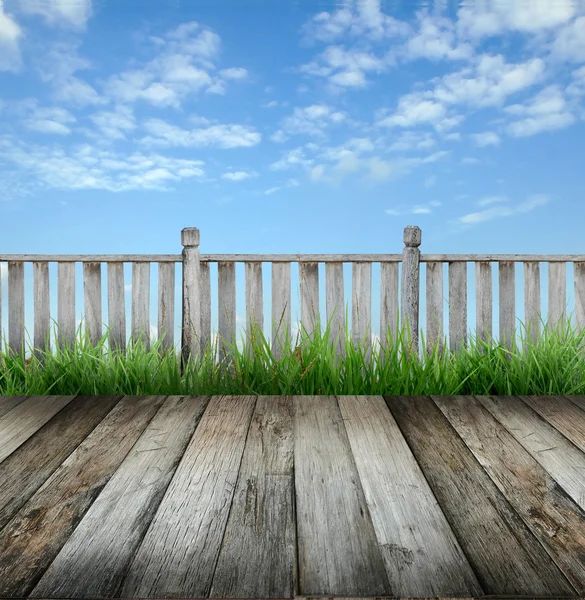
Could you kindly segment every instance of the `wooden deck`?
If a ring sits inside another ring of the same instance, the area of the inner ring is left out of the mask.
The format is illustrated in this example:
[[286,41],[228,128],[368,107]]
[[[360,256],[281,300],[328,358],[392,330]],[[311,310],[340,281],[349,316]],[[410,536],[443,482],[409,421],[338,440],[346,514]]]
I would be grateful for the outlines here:
[[0,598],[286,598],[320,596],[359,597],[479,597],[484,596],[585,597],[585,397],[395,396],[42,396],[38,397],[0,397]]

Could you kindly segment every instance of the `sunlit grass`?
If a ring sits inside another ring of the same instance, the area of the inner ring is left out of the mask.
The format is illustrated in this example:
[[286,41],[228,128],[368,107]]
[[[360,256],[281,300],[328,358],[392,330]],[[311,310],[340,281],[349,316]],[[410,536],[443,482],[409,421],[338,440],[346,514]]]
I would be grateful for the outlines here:
[[[234,358],[218,360],[218,338],[212,348],[209,343],[201,357],[190,357],[181,375],[180,351],[173,349],[160,352],[161,342],[157,341],[147,353],[141,339],[134,343],[130,341],[126,352],[105,349],[109,328],[95,347],[91,345],[87,331],[81,337],[81,324],[73,346],[55,344],[55,353],[40,351],[29,358],[10,352],[0,352],[0,395],[67,395],[80,394],[109,395],[114,394],[137,395],[356,395],[376,394],[399,395],[467,395],[472,394],[517,395],[585,395],[585,373],[582,346],[585,330],[577,334],[570,328],[570,319],[559,327],[551,329],[541,321],[543,330],[535,346],[530,341],[530,327],[526,336],[521,336],[522,350],[515,344],[512,351],[493,341],[489,344],[471,335],[466,347],[457,353],[450,353],[444,337],[442,353],[436,345],[428,353],[422,330],[419,345],[422,355],[405,358],[412,339],[409,326],[404,331],[397,322],[397,343],[382,350],[378,344],[371,344],[369,361],[363,351],[366,338],[354,348],[346,324],[343,356],[336,357],[337,340],[330,342],[330,322],[321,336],[319,325],[310,339],[301,323],[301,343],[290,344],[290,336],[282,321],[283,355],[277,362],[260,328],[254,326],[242,353],[235,344],[224,342]],[[386,339],[392,339],[389,327]]]

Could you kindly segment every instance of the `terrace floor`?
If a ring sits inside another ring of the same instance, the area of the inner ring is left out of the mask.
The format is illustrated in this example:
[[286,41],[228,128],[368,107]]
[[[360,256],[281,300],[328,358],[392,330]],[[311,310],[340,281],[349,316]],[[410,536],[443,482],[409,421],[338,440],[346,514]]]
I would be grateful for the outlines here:
[[287,598],[316,596],[377,597],[585,596],[585,397],[515,396],[42,396],[34,397],[0,397],[0,598]]

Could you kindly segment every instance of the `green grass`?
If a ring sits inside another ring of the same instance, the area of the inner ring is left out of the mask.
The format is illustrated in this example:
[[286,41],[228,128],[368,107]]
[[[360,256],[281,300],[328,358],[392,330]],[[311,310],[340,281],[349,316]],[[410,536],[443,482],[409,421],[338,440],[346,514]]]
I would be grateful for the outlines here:
[[405,353],[411,342],[410,327],[406,330],[408,345],[402,328],[398,326],[398,344],[381,351],[378,344],[372,345],[370,361],[363,357],[363,341],[355,349],[345,326],[345,356],[335,357],[334,344],[329,341],[329,322],[322,337],[319,326],[311,340],[302,326],[302,343],[291,348],[289,332],[284,328],[284,354],[277,363],[260,329],[255,326],[241,354],[236,344],[226,343],[235,358],[228,365],[228,358],[218,362],[218,344],[208,345],[202,357],[190,359],[181,376],[180,353],[174,349],[160,353],[160,340],[147,353],[141,341],[130,342],[126,352],[105,350],[108,331],[93,348],[87,334],[80,336],[81,324],[74,346],[56,347],[55,354],[38,350],[39,357],[24,358],[21,354],[0,352],[0,395],[112,395],[214,395],[350,395],[382,394],[395,395],[465,395],[472,394],[517,395],[585,395],[585,363],[581,343],[585,335],[585,330],[576,335],[568,321],[552,331],[543,323],[543,331],[536,345],[530,344],[530,331],[522,339],[522,350],[515,341],[512,352],[494,342],[488,344],[471,336],[466,347],[456,354],[450,352],[445,340],[442,354],[436,347],[428,354],[422,331],[419,343],[422,355],[407,361]]

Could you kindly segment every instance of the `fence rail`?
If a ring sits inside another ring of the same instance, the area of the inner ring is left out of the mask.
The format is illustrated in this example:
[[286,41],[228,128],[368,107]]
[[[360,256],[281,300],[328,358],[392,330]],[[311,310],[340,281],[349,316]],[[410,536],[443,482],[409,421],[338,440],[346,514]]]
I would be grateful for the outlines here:
[[[566,262],[574,262],[577,332],[585,327],[585,255],[469,254],[420,254],[422,231],[414,225],[404,229],[404,248],[401,254],[199,254],[200,232],[196,227],[181,230],[182,254],[62,255],[0,254],[0,262],[8,262],[9,352],[24,353],[24,262],[32,262],[34,279],[34,350],[44,349],[50,329],[48,262],[58,262],[58,342],[60,346],[73,343],[75,332],[75,262],[83,262],[84,300],[86,326],[91,343],[95,345],[102,336],[101,263],[107,263],[109,342],[111,348],[126,349],[126,323],[123,263],[132,263],[131,337],[135,341],[142,336],[145,347],[149,349],[150,262],[158,262],[158,330],[163,350],[172,348],[174,341],[175,262],[183,263],[181,353],[183,366],[189,355],[198,356],[211,341],[210,263],[218,262],[218,328],[222,355],[229,354],[223,340],[236,344],[236,304],[235,263],[244,262],[247,334],[255,321],[262,329],[263,309],[262,262],[272,263],[272,351],[277,359],[282,355],[281,323],[291,332],[290,298],[291,292],[290,262],[299,262],[300,273],[301,323],[310,336],[320,323],[318,263],[326,263],[326,320],[331,322],[331,340],[339,339],[336,354],[343,355],[345,326],[343,264],[352,262],[352,343],[366,339],[366,357],[370,357],[371,297],[372,262],[381,263],[380,334],[382,348],[396,340],[399,311],[398,263],[402,261],[401,304],[400,315],[403,327],[408,321],[412,334],[412,344],[406,353],[418,352],[420,281],[420,262],[426,262],[426,298],[428,351],[437,343],[443,352],[443,264],[448,263],[449,323],[449,348],[456,353],[467,343],[467,262],[476,262],[476,332],[479,339],[490,342],[492,335],[492,261],[499,264],[499,320],[500,342],[511,350],[515,337],[515,262],[524,262],[525,310],[533,342],[540,336],[540,262],[549,262],[548,321],[552,327],[566,320]],[[0,295],[0,350],[3,336],[1,326],[2,304]],[[385,339],[389,327],[392,339]]]

